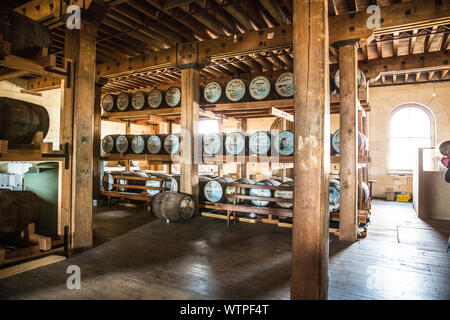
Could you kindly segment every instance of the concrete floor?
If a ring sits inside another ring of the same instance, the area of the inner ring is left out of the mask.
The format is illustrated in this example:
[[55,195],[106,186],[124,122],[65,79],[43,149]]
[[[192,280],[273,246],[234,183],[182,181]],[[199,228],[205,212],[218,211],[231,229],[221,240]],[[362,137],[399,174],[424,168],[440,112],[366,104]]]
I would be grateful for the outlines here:
[[[6,299],[289,299],[290,250],[291,230],[270,225],[240,223],[227,228],[224,222],[206,218],[199,218],[187,223],[167,223],[155,219],[143,210],[119,207],[112,210],[103,209],[97,210],[94,216],[95,248],[75,256],[68,260],[34,270],[0,281],[0,298]],[[450,299],[450,256],[447,252],[447,243],[450,232],[450,222],[422,221],[417,218],[411,204],[374,201],[372,220],[366,239],[353,243],[343,243],[334,239],[330,242],[329,299]],[[78,265],[81,269],[81,290],[69,290],[66,286],[68,265]]]

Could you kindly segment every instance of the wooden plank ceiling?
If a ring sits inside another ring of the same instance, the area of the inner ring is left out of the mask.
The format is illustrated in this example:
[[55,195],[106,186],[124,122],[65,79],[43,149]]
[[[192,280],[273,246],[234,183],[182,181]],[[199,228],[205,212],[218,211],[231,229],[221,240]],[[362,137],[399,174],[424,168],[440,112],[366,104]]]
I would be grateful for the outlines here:
[[[179,43],[223,37],[292,23],[292,0],[104,0],[111,5],[111,10],[98,29],[97,52],[97,63],[120,60],[172,47]],[[448,50],[450,25],[435,26],[429,28],[417,29],[393,33],[378,33],[373,41],[359,50],[359,59],[368,61],[392,57]],[[268,71],[292,69],[292,47],[268,52],[215,60],[202,71],[202,79],[228,77],[248,73],[259,73]],[[104,92],[111,92],[152,87],[163,83],[167,84],[180,83],[180,71],[175,68],[166,69],[110,79],[104,88]],[[407,0],[329,0],[329,12],[330,16],[359,11],[365,11],[369,5],[376,4],[382,7],[402,2],[412,2]],[[394,83],[398,81],[443,80],[449,77],[447,71],[434,70],[432,74],[425,71],[413,76],[408,75],[384,76],[376,84]],[[64,56],[64,41],[65,27],[62,22],[55,19],[40,21],[51,29],[54,43],[51,53]],[[337,63],[336,50],[330,50],[330,63]],[[8,0],[11,6],[17,6],[27,2],[19,0]]]

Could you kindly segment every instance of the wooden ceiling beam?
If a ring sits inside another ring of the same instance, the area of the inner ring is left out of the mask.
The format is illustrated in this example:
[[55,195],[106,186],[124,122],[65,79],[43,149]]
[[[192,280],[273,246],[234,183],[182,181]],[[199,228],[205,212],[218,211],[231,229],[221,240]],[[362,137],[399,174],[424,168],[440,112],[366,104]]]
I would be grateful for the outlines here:
[[420,72],[431,71],[435,71],[450,68],[450,54],[447,52],[439,52],[406,56],[388,58],[384,59],[372,60],[368,63],[367,62],[359,64],[360,69],[365,71],[366,78],[372,82],[378,81],[381,74],[387,75],[391,75],[396,72],[403,73],[410,71],[410,73],[414,73],[420,68]]
[[266,0],[259,0],[259,1],[269,13],[277,22],[279,25],[283,25],[287,24],[287,17],[278,3],[278,1]]
[[[273,49],[292,46],[292,24],[261,31],[252,31],[237,36],[237,40],[233,36],[199,42],[199,61],[206,57],[218,58],[242,55],[260,52]],[[413,23],[416,28],[421,23],[429,24],[432,19],[442,19],[450,17],[450,1],[446,1],[437,6],[438,2],[421,1],[411,3],[403,3],[381,8],[381,13],[384,20],[381,30],[388,30]],[[169,65],[176,66],[176,49],[161,50],[158,54],[151,53],[147,55],[131,58],[125,61],[115,61],[98,66],[98,76],[110,76],[145,69],[157,69]],[[330,36],[331,42],[355,38],[370,39],[373,35],[373,31],[367,29],[366,23],[367,17],[366,12],[359,12],[352,15],[342,15],[330,17]]]
[[[242,9],[238,2],[234,3],[232,3],[223,7],[227,12],[243,26],[248,30],[259,30],[259,28],[256,23],[252,20],[245,10]],[[215,0],[218,4],[222,4],[222,0]]]

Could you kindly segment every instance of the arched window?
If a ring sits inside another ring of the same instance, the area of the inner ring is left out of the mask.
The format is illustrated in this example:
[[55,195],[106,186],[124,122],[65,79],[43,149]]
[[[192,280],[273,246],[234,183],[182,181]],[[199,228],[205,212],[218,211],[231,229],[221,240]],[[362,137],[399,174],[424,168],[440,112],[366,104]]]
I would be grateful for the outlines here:
[[432,113],[427,107],[417,104],[404,104],[395,109],[391,115],[389,122],[389,171],[392,173],[412,173],[416,162],[418,148],[425,147],[431,147],[434,143],[434,117]]

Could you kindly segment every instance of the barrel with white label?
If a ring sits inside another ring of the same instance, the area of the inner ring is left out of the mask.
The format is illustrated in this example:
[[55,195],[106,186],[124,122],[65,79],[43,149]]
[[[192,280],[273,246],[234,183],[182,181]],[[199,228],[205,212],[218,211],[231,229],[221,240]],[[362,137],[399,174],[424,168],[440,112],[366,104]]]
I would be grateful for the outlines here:
[[[271,198],[273,194],[273,191],[269,189],[261,189],[251,188],[249,192],[251,196],[254,196]],[[280,186],[281,184],[282,183],[278,180],[274,179],[266,179],[268,180],[263,180],[256,183],[256,185],[271,186]],[[268,206],[270,202],[269,201],[251,200],[251,203],[256,206],[264,207]]]
[[164,149],[162,147],[163,143],[162,145],[161,137],[158,135],[151,135],[147,140],[146,144],[147,150],[150,154],[160,154],[164,153]]
[[147,103],[149,106],[149,107],[153,109],[158,108],[161,106],[163,100],[163,96],[161,91],[157,89],[154,89],[150,91],[147,96]]
[[132,153],[132,147],[131,149],[132,143],[132,141],[134,137],[134,135],[119,135],[115,141],[115,148],[118,153],[124,154],[128,153]]
[[[293,199],[293,191],[285,190],[274,190],[273,195],[274,193],[274,198],[286,199],[291,200]],[[293,207],[293,203],[283,202],[277,202],[277,206],[283,208],[289,209]],[[282,183],[281,186],[291,187],[295,186],[293,180],[289,180]]]
[[131,142],[131,146],[132,152],[136,154],[140,154],[147,153],[147,151],[146,142],[147,142],[150,135],[138,135],[134,136]]
[[246,95],[246,85],[244,81],[240,79],[232,79],[227,83],[225,91],[226,96],[229,101],[234,102],[238,102],[242,100],[243,100]]
[[362,187],[361,185],[362,193],[362,203],[365,204],[370,198],[370,190],[367,184],[363,181],[362,182]]
[[117,98],[117,102],[116,104],[118,111],[125,111],[128,109],[131,104],[131,97],[129,93],[123,92],[119,94]]
[[280,132],[273,140],[274,142],[274,149],[276,153],[282,156],[289,156],[293,155],[294,151],[294,135],[292,131],[288,130]]
[[223,177],[216,179],[212,180],[207,183],[206,184],[203,190],[204,196],[208,202],[219,203],[227,201],[226,200],[226,192],[225,194],[227,184],[233,182],[233,179],[232,179],[228,177]]
[[[107,191],[113,191],[113,184],[117,184],[125,187],[119,187],[118,189],[122,192],[141,193],[145,190],[141,189],[133,189],[133,186],[145,186],[146,182],[145,180],[141,180],[125,179],[128,177],[133,177],[144,178],[148,177],[147,173],[135,171],[137,172],[123,172],[105,173],[102,182],[103,188]],[[117,179],[118,176],[126,177],[122,179]]]
[[114,153],[115,151],[115,138],[116,140],[119,135],[106,135],[102,140],[102,150],[107,153]]
[[204,193],[204,189],[207,183],[212,180],[216,178],[214,177],[205,175],[201,175],[200,177],[199,175],[199,200],[203,201],[207,201],[207,200]]
[[249,87],[249,92],[251,97],[256,100],[262,100],[266,99],[269,95],[271,91],[271,83],[269,79],[263,76],[257,76],[251,80]]
[[[331,153],[340,154],[340,129],[338,129],[333,135],[331,139],[331,143],[332,151]],[[360,132],[358,130],[358,149],[363,150],[367,149],[368,147],[368,141],[366,136]]]
[[247,133],[241,132],[234,132],[227,134],[225,140],[225,151],[226,155],[248,155],[248,146],[249,136]]
[[178,134],[172,134],[165,136],[165,137],[163,141],[163,148],[167,154],[174,155],[179,153],[180,151],[180,135]]
[[294,77],[293,73],[289,72],[288,72],[281,74],[277,79],[275,83],[275,90],[278,95],[282,98],[290,98],[294,96]]
[[329,212],[331,213],[338,212],[340,207],[340,181],[335,179],[330,179],[329,186]]
[[[249,179],[242,178],[234,181],[233,183],[243,184],[250,185],[254,185],[255,183],[253,180]],[[227,202],[230,203],[234,203],[235,199],[237,204],[246,204],[250,203],[250,200],[227,198]],[[237,194],[237,190],[238,188],[230,186],[228,186],[225,191],[226,195],[235,195]],[[249,188],[239,188],[239,195],[249,195]]]
[[268,131],[258,131],[250,136],[249,141],[249,154],[252,155],[258,155],[263,156],[270,155],[271,153],[271,148],[272,134]]
[[147,100],[146,93],[141,91],[137,91],[132,95],[131,102],[132,107],[136,110],[140,110],[144,109],[147,105]]
[[226,134],[222,133],[211,133],[209,134],[203,135],[202,139],[203,147],[203,155],[209,157],[207,156],[223,155],[224,153],[224,145],[226,137]]
[[181,100],[181,89],[178,87],[172,87],[168,89],[165,94],[165,100],[166,104],[170,107],[176,107],[180,104]]
[[[358,68],[357,76],[357,80],[358,86],[359,88],[364,87],[365,87],[366,83],[366,78],[362,70]],[[340,88],[340,70],[338,70],[335,75],[334,80],[335,84],[338,89]]]
[[216,103],[221,100],[222,95],[224,90],[223,89],[221,84],[215,81],[213,81],[208,83],[205,87],[203,91],[203,97],[206,102],[211,104]]
[[117,95],[109,94],[107,94],[102,98],[101,105],[105,112],[111,112],[115,111],[117,98]]

